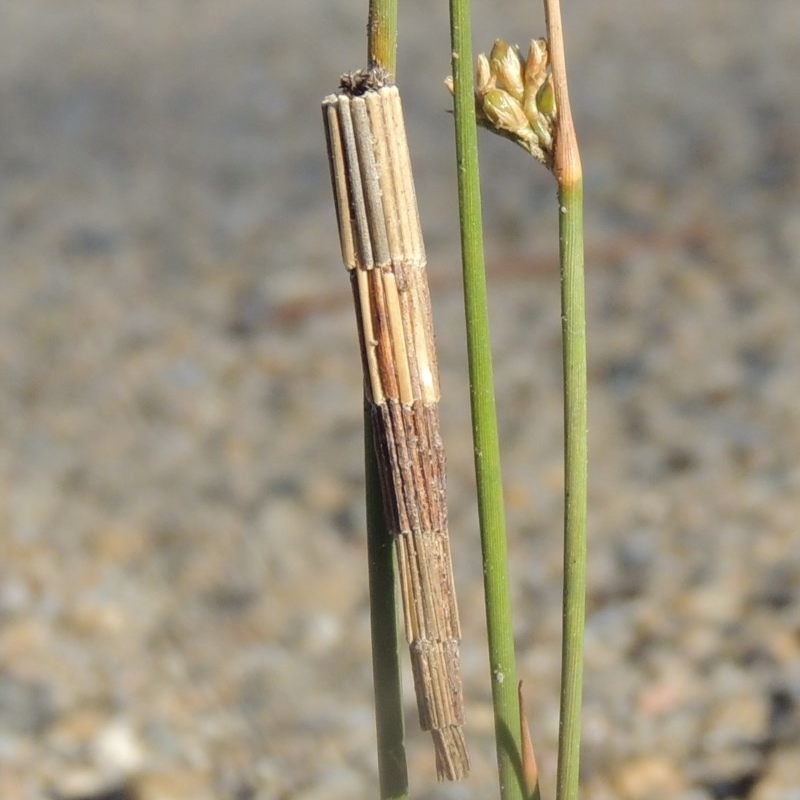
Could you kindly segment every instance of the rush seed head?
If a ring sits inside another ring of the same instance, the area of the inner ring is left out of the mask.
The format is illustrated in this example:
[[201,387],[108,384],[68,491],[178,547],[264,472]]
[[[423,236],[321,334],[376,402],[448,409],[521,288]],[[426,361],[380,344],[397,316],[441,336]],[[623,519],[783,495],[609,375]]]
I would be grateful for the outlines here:
[[[475,94],[477,123],[499,135],[512,140],[550,169],[552,165],[553,138],[557,116],[555,97],[550,70],[547,43],[545,39],[532,39],[527,56],[523,59],[518,48],[498,38],[494,44],[488,57],[484,54],[479,55],[477,61]],[[447,78],[444,84],[453,92],[453,78]]]

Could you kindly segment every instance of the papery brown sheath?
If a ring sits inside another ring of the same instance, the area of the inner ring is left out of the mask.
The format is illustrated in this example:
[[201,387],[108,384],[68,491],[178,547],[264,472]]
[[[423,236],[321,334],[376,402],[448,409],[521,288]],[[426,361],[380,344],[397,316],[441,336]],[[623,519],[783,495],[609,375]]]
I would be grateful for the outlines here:
[[367,398],[370,407],[387,524],[395,541],[406,636],[409,644],[421,728],[433,734],[438,777],[456,781],[469,773],[469,760],[463,733],[464,713],[458,642],[461,636],[454,586],[447,525],[445,457],[439,430],[439,386],[425,256],[399,93],[380,70],[368,70],[343,76],[340,92],[324,98],[323,111],[343,260],[351,276]]

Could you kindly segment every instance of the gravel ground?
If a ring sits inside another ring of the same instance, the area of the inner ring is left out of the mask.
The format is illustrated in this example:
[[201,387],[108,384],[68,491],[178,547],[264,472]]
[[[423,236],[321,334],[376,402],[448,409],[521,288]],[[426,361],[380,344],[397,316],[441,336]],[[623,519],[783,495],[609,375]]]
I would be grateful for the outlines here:
[[[344,70],[362,66],[365,3],[143,0],[0,2],[0,544],[0,797],[139,800],[375,797],[376,781],[361,486],[360,369],[346,277],[339,258],[318,104]],[[800,798],[800,466],[800,164],[799,160],[800,7],[796,0],[564,1],[572,93],[586,172],[592,452],[591,532],[583,798],[790,800]],[[552,797],[558,701],[561,456],[559,321],[553,188],[520,150],[481,134],[485,214],[519,656],[546,794]],[[464,800],[497,796],[472,473],[449,99],[441,84],[449,69],[446,6],[402,4],[400,74],[430,266],[442,372],[444,432],[449,458],[451,532],[464,630],[462,652],[474,775],[461,785],[437,786],[429,739],[418,731],[406,679],[412,796]],[[497,35],[520,42],[542,33],[541,14],[522,3],[496,2],[478,12],[475,45],[486,50]]]

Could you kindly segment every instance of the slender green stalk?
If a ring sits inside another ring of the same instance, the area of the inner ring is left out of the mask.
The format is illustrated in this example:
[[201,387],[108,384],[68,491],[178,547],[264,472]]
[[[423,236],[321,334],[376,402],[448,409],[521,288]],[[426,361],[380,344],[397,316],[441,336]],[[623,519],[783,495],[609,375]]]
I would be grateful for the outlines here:
[[490,341],[481,214],[473,81],[472,50],[468,0],[450,0],[450,12],[460,219],[463,273],[475,465],[484,571],[485,600],[500,791],[501,800],[521,800],[523,793],[521,779],[519,715],[516,667],[512,632],[505,520]]
[[[372,654],[380,795],[381,800],[408,800],[408,776],[405,750],[400,662],[400,635],[398,627],[396,598],[397,591],[393,544],[384,513],[381,487],[375,450],[369,408],[365,402],[364,422],[367,525],[368,535],[369,587],[371,618]],[[385,67],[393,75],[396,67],[397,19],[397,0],[370,0],[368,30],[368,62]]]
[[397,31],[397,0],[370,0],[369,7],[368,28],[368,63],[382,66],[393,75],[396,73]]
[[561,697],[557,783],[557,800],[578,800],[585,614],[587,486],[588,476],[586,340],[584,273],[582,169],[568,96],[561,18],[558,0],[544,0],[558,118],[553,164],[553,170],[558,184],[561,278],[565,439],[565,520]]
[[365,437],[366,495],[373,676],[374,686],[380,795],[381,800],[405,800],[408,796],[408,779],[404,739],[399,630],[396,607],[396,573],[394,559],[394,546],[386,525],[369,408],[365,403],[364,423]]
[[559,184],[560,219],[562,320],[565,430],[565,505],[562,661],[557,800],[576,800],[578,791],[580,751],[585,613],[587,485],[587,398],[582,215],[582,182],[571,185]]

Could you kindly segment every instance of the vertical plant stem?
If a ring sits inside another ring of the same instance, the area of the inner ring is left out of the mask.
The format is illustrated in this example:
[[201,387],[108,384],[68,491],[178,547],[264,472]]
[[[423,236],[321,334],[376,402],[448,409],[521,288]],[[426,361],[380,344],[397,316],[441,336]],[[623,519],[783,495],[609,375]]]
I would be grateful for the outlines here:
[[545,0],[545,10],[558,117],[553,168],[558,184],[562,312],[565,435],[565,508],[562,673],[557,786],[557,800],[574,800],[578,798],[585,614],[587,485],[588,466],[586,344],[584,273],[582,169],[568,96],[560,7],[558,0]]
[[370,0],[369,4],[368,27],[368,64],[382,66],[394,76],[396,71],[397,29],[397,0]]
[[[394,547],[385,516],[369,407],[365,402],[364,413],[366,495],[372,653],[380,795],[381,800],[408,800],[408,777],[404,736],[399,631],[396,600],[397,594]],[[385,67],[393,75],[396,69],[397,18],[397,0],[370,0],[368,27],[368,62]]]
[[582,230],[582,186],[580,182],[572,185],[559,184],[561,260],[562,274],[562,316],[565,435],[565,519],[561,698],[557,790],[557,800],[573,800],[577,798],[579,774],[585,614],[587,483],[587,390]]
[[486,614],[500,791],[501,800],[522,800],[517,679],[512,631],[505,518],[493,378],[483,244],[473,80],[471,31],[468,0],[450,0],[450,14],[460,221],[475,466],[483,559]]
[[396,572],[394,560],[394,545],[386,524],[369,407],[365,402],[364,413],[367,523],[373,676],[374,686],[380,795],[381,800],[403,800],[408,797],[408,779],[404,739],[399,631],[396,606]]

